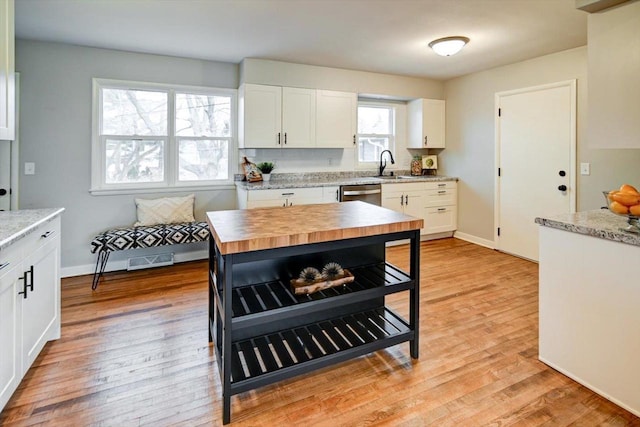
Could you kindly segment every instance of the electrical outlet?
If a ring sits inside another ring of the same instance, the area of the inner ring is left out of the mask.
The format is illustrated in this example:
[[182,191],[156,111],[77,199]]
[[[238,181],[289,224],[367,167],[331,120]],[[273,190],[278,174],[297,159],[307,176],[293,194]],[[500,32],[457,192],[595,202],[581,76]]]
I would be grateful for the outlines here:
[[25,162],[24,167],[24,174],[27,175],[35,175],[35,163],[31,162]]
[[581,175],[590,175],[590,163],[581,163],[580,166],[580,171]]

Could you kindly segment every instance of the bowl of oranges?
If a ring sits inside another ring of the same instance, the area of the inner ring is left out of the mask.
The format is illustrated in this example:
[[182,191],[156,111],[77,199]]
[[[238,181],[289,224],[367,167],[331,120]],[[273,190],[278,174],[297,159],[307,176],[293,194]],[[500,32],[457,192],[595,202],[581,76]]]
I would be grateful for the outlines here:
[[628,221],[629,227],[621,229],[624,231],[636,233],[640,233],[640,225],[639,221],[640,217],[640,192],[634,187],[628,184],[623,184],[619,190],[612,190],[603,192],[607,201],[608,209],[615,214],[627,217]]

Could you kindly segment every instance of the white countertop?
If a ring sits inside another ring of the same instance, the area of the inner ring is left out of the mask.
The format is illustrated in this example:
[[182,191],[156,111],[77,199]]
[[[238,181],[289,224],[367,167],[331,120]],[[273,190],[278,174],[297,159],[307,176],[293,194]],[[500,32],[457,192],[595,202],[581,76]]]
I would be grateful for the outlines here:
[[64,212],[64,208],[47,208],[45,209],[35,209],[11,211],[4,211],[0,212],[0,251],[29,234],[42,224],[47,222]]

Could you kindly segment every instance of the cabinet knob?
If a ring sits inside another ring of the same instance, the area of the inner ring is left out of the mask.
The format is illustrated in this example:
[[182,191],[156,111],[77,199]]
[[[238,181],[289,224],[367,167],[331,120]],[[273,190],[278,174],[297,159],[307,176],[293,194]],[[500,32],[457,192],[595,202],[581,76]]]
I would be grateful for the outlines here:
[[41,238],[46,238],[50,236],[50,235],[54,233],[52,232],[54,231],[50,230],[46,232],[41,235]]
[[287,134],[285,131],[284,136],[284,143],[286,146],[287,142]]
[[401,204],[401,206],[404,206],[404,197],[402,194],[400,198]]
[[408,195],[405,195],[405,205],[408,205]]
[[281,135],[280,131],[277,135],[277,144],[280,145],[281,143]]
[[428,138],[426,135],[424,138],[424,145],[426,146],[428,142]]
[[353,138],[353,144],[356,145],[356,136],[354,133]]

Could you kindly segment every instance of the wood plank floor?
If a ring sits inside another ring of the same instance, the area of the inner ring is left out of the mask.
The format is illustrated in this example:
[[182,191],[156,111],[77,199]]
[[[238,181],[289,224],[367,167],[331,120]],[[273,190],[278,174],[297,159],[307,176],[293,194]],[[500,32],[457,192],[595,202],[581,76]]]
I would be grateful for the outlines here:
[[[537,264],[454,239],[436,240],[421,245],[421,291],[420,360],[412,361],[406,343],[309,374],[232,397],[232,425],[245,426],[512,426],[640,426],[640,419],[537,361]],[[0,426],[55,425],[74,426],[97,425],[130,426],[221,425],[220,381],[212,348],[207,343],[207,263],[193,262],[158,269],[107,274],[97,291],[92,294],[90,275],[63,280],[62,305],[62,338],[47,345],[0,416]],[[406,245],[387,250],[390,262],[408,269],[408,251]],[[406,293],[388,298],[389,304],[405,316],[408,310]]]

